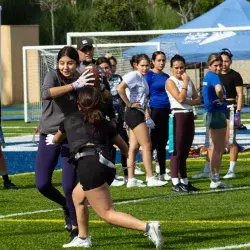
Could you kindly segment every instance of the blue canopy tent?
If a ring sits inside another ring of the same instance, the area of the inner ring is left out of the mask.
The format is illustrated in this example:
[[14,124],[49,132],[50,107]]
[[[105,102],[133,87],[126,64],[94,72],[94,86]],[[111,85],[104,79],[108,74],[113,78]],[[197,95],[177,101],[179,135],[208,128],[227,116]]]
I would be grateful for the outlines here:
[[[164,34],[149,41],[150,42],[175,43],[178,51],[188,62],[205,62],[209,54],[214,52],[218,52],[223,48],[227,48],[231,50],[234,56],[234,59],[250,59],[250,31],[238,32],[227,31],[225,32],[190,33],[188,34]],[[177,28],[178,29],[210,28],[246,26],[250,26],[250,3],[245,0],[225,0],[225,1],[211,10],[197,18]],[[142,53],[139,47],[127,50],[126,54],[132,55],[133,54]]]

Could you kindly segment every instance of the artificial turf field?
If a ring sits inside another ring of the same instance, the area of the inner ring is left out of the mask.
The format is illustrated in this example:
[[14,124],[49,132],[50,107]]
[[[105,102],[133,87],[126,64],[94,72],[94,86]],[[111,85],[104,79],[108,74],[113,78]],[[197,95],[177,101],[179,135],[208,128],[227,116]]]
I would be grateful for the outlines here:
[[[250,249],[250,174],[249,167],[250,153],[240,154],[237,170],[237,179],[224,181],[233,187],[227,190],[211,191],[209,187],[209,179],[192,180],[192,184],[201,189],[198,193],[181,194],[172,192],[170,182],[166,187],[152,188],[140,188],[112,187],[111,190],[116,210],[127,212],[143,220],[159,220],[162,224],[162,232],[165,240],[164,249]],[[1,180],[0,187],[0,250],[43,250],[62,249],[62,245],[69,240],[69,235],[63,228],[63,213],[56,204],[43,197],[36,189],[34,183],[34,172],[11,176],[12,181],[19,186],[20,190],[3,190]],[[107,224],[94,214],[90,207],[90,222],[89,233],[92,237],[93,249],[114,250],[154,249],[154,245],[140,232],[116,227]],[[201,170],[204,164],[205,159],[188,159],[188,174],[191,181],[191,176]],[[55,171],[53,179],[54,185],[61,190],[61,171]],[[223,155],[222,175],[226,173],[228,169],[229,159],[228,155]],[[145,180],[145,175],[139,178]]]

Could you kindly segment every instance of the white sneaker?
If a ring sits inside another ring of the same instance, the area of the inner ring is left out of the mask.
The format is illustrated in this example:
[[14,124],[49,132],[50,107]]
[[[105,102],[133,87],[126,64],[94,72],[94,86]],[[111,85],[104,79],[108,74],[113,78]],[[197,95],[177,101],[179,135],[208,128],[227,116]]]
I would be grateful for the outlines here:
[[166,173],[170,173],[171,171],[171,170],[167,168],[165,169]]
[[167,181],[171,180],[171,176],[169,175],[167,174],[169,173],[164,173],[166,174],[163,174],[159,176],[159,180],[163,181]]
[[228,171],[228,173],[222,178],[225,179],[229,179],[237,177],[236,176],[234,172],[230,171]]
[[110,186],[117,186],[115,187],[121,186],[125,184],[125,180],[122,176],[119,176],[115,177],[115,178],[111,184]]
[[161,250],[163,246],[163,238],[161,232],[161,227],[160,223],[156,221],[153,221],[148,223],[149,227],[149,231],[145,233],[145,237],[146,236],[155,244],[156,248],[156,249]]
[[147,180],[147,186],[150,187],[157,187],[166,185],[168,182],[169,181],[162,181],[158,179],[154,176],[150,177],[148,177]]
[[[160,167],[158,163],[156,163],[155,168],[155,173],[160,174]],[[166,173],[170,173],[172,171],[170,169],[166,168],[165,171]]]
[[225,189],[230,187],[225,184],[219,181],[213,182],[215,181],[211,181],[210,186],[211,189]]
[[155,168],[155,173],[159,174],[160,172],[160,167],[158,163],[156,163]]
[[92,246],[92,244],[91,237],[88,237],[85,239],[84,240],[80,238],[77,235],[71,242],[63,245],[63,248],[77,247],[81,247],[88,248]]
[[191,177],[194,179],[207,178],[211,175],[208,173],[206,173],[202,171],[202,172],[199,173]]
[[139,166],[138,162],[136,160],[135,165],[135,169],[134,174],[137,175],[143,175],[146,173],[144,172],[143,172]]
[[129,179],[128,178],[127,185],[126,183],[127,188],[136,187],[146,187],[146,185],[141,182],[143,181],[133,178]]

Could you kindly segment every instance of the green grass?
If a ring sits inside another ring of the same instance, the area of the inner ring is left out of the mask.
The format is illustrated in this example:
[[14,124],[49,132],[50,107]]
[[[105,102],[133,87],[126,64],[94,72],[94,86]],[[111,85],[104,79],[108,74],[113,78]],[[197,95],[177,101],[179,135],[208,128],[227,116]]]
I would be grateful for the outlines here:
[[[114,202],[128,201],[128,204],[115,204],[116,210],[130,213],[142,220],[160,220],[162,224],[162,232],[165,239],[165,249],[193,249],[243,244],[250,243],[249,188],[239,189],[239,187],[249,186],[250,180],[249,163],[250,153],[241,154],[237,169],[237,179],[224,181],[232,185],[235,189],[219,192],[210,192],[208,179],[193,180],[193,184],[201,189],[200,193],[183,195],[172,192],[170,184],[165,187],[155,188],[140,188],[112,187],[111,191]],[[70,239],[68,233],[64,231],[62,211],[56,210],[51,212],[11,217],[0,219],[0,249],[7,250],[36,250],[62,249],[62,245]],[[59,208],[56,204],[45,198],[36,190],[34,183],[34,173],[19,175],[14,175],[10,178],[21,188],[17,191],[9,190],[0,190],[0,215],[5,215],[25,212]],[[112,226],[105,223],[90,209],[90,225],[89,232],[93,240],[93,249],[110,250],[125,250],[154,249],[153,244],[144,237],[142,233]],[[189,177],[201,170],[205,159],[188,159],[188,173]],[[54,185],[61,191],[61,171],[55,171],[53,178]],[[223,156],[222,175],[227,172],[229,161],[229,155]],[[2,184],[0,180],[0,189],[2,189]],[[145,180],[145,175],[140,178]],[[146,199],[140,201],[141,197]]]
[[25,135],[29,134],[29,135],[33,134],[35,127],[37,127],[39,122],[38,121],[32,122],[27,123],[22,120],[12,120],[8,121],[2,121],[2,125],[4,134],[6,137],[10,137],[15,136]]

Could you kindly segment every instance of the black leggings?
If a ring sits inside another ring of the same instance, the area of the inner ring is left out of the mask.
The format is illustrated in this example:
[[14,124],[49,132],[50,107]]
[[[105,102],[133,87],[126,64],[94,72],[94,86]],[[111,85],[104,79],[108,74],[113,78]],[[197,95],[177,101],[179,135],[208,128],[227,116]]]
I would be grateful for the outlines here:
[[[117,124],[117,128],[116,126],[117,131],[119,134],[123,139],[126,143],[128,145],[129,145],[127,132],[125,128],[123,126],[124,123],[122,122],[118,123]],[[127,163],[127,157],[122,154],[121,155],[121,163],[123,168],[124,176],[128,176]],[[112,161],[115,162],[116,158],[116,148],[114,147],[112,147]]]
[[151,117],[155,124],[155,129],[151,129],[151,134],[152,150],[156,149],[157,153],[157,157],[160,167],[160,174],[165,174],[166,162],[166,147],[168,140],[168,126],[169,119],[170,109],[166,108],[152,108],[151,106]]

